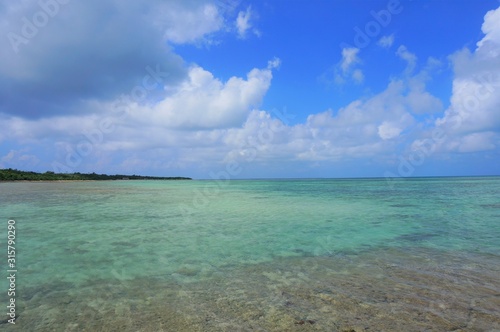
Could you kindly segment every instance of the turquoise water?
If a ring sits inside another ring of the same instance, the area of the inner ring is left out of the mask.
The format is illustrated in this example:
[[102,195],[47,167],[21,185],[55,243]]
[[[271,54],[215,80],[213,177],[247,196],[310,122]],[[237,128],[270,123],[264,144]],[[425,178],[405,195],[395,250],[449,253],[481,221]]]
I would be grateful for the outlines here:
[[[441,297],[439,301],[428,294],[410,301],[413,309],[418,305],[421,311],[435,313],[428,320],[431,327],[441,323],[481,330],[482,325],[500,329],[498,318],[499,286],[496,276],[500,268],[500,177],[485,178],[420,178],[401,181],[391,187],[384,179],[328,180],[234,180],[225,182],[203,181],[137,181],[34,183],[0,183],[0,217],[4,226],[2,243],[6,242],[7,220],[16,220],[18,322],[15,327],[0,323],[0,329],[40,330],[201,331],[268,330],[278,331],[295,328],[331,331],[380,327],[379,322],[354,320],[358,309],[350,309],[332,323],[331,313],[310,320],[290,313],[307,308],[322,312],[331,307],[338,311],[354,300],[360,307],[378,302],[355,290],[379,283],[377,289],[392,295],[394,283],[426,285],[433,282]],[[387,304],[388,308],[367,308],[387,313],[385,331],[399,325],[394,309],[410,315],[409,302],[394,295],[394,301]],[[460,302],[454,294],[458,292],[470,297],[463,306],[471,307],[471,300],[481,314],[467,323],[460,320]],[[311,285],[329,288],[347,281],[359,283],[328,291],[333,298],[344,297],[342,303],[319,308],[325,294]],[[291,285],[309,295],[292,294],[289,299],[279,299],[273,292]],[[456,306],[456,317],[452,319],[443,307]],[[473,297],[483,290],[483,306]],[[156,318],[146,317],[145,312],[160,311]],[[458,274],[468,282],[462,285],[453,278]],[[423,270],[427,271],[417,282],[411,279]],[[269,309],[259,316],[254,312],[258,307]],[[219,299],[230,301],[231,305],[221,306]],[[425,330],[423,324],[415,326],[413,330]],[[448,301],[442,298],[444,290],[448,291]],[[2,289],[7,290],[7,283],[3,277]],[[398,274],[398,282],[388,271]],[[8,303],[3,290],[2,303]]]

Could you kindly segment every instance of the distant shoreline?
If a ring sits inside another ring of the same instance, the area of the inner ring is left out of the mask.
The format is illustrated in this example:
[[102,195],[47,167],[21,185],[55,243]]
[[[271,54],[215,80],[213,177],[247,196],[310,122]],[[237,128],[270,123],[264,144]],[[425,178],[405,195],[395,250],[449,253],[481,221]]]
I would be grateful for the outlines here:
[[122,180],[126,181],[128,180],[132,181],[137,180],[192,180],[192,178],[186,177],[164,177],[133,175],[120,175],[122,174],[111,175],[91,173],[55,173],[50,171],[43,173],[21,171],[13,169],[0,169],[0,182],[64,182],[87,181],[115,181]]

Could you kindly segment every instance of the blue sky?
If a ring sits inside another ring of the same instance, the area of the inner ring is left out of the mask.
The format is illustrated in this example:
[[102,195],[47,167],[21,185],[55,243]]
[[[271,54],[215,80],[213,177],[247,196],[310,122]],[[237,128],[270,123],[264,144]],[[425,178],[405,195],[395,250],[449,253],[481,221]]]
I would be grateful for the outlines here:
[[500,164],[500,1],[393,0],[387,1],[326,1],[154,0],[138,3],[130,1],[97,1],[43,0],[0,4],[0,161],[0,168],[16,168],[21,170],[191,176],[197,178],[334,177],[386,177],[392,179],[407,176],[449,175],[499,175]]

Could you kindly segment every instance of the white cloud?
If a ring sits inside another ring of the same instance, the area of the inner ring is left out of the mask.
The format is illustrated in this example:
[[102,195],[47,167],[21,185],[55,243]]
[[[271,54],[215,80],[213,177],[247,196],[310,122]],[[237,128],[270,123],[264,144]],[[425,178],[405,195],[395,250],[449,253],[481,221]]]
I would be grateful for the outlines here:
[[180,5],[173,8],[166,8],[162,13],[161,19],[157,19],[165,29],[165,39],[175,43],[195,43],[209,34],[220,30],[223,26],[223,19],[215,5],[211,4],[206,4],[193,10]]
[[458,152],[476,152],[481,151],[492,150],[496,148],[494,142],[496,134],[492,132],[482,132],[480,133],[475,133],[467,135],[461,138],[461,140],[458,145]]
[[409,114],[405,113],[398,120],[394,121],[384,121],[378,128],[378,134],[383,140],[387,140],[399,137],[402,132],[406,127],[410,126],[413,122],[413,118]]
[[347,80],[351,80],[358,84],[364,82],[364,75],[361,69],[355,67],[355,65],[361,63],[359,56],[358,58],[359,48],[344,48],[341,53],[343,57],[335,69],[335,74],[334,78],[336,84],[344,84]]
[[358,54],[360,50],[357,48],[345,48],[343,49],[342,50],[342,60],[340,64],[340,67],[344,73],[348,72],[352,67],[355,64],[360,62],[360,60],[358,56]]
[[258,36],[260,36],[260,32],[256,29],[252,29],[253,26],[251,22],[250,22],[254,17],[255,16],[251,8],[251,6],[247,7],[246,11],[240,11],[236,19],[235,24],[238,34],[239,38],[243,39],[247,37],[247,33],[250,29]]
[[405,45],[401,45],[396,52],[396,55],[407,62],[407,66],[406,70],[405,70],[407,74],[411,74],[414,70],[416,65],[417,59],[416,55],[408,51],[408,50]]
[[444,116],[436,120],[436,126],[447,132],[449,143],[446,145],[450,151],[469,152],[486,150],[498,145],[500,125],[500,56],[500,26],[499,22],[500,8],[487,13],[482,28],[485,35],[483,39],[477,43],[477,48],[471,53],[468,49],[464,49],[451,56],[455,75],[450,106],[445,112]]
[[394,34],[392,34],[390,35],[381,37],[377,43],[380,47],[385,48],[389,48],[393,45],[394,41]]
[[414,77],[409,79],[409,86],[410,90],[407,96],[408,100],[408,104],[410,108],[412,113],[417,114],[432,114],[444,111],[443,110],[443,106],[441,100],[430,93],[426,91],[425,80],[427,80],[426,74],[418,75]]
[[31,169],[34,167],[40,162],[39,158],[34,155],[26,153],[30,150],[25,148],[20,150],[11,150],[5,155],[0,158],[0,168],[12,168]]
[[500,9],[495,9],[497,10],[492,10],[487,13],[484,18],[484,22],[482,26],[482,31],[486,36],[482,40],[477,43],[478,50],[492,58],[499,56],[498,48],[500,39]]
[[268,61],[268,65],[267,68],[270,69],[279,68],[281,64],[281,60],[280,59],[275,57],[273,60]]
[[[259,106],[270,85],[272,77],[271,69],[253,69],[248,73],[246,79],[232,76],[226,83],[214,78],[211,73],[200,67],[194,66],[189,71],[188,78],[175,93],[167,97],[152,107],[144,106],[137,106],[131,114],[135,121],[168,128],[174,128],[197,129],[222,128],[238,126],[242,124],[252,108]],[[271,65],[278,65],[279,60],[275,60]]]

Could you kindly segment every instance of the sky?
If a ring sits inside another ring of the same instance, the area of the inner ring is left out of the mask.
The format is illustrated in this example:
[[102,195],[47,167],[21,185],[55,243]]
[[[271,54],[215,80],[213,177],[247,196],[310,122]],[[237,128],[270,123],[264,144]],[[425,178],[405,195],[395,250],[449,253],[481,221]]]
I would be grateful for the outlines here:
[[500,2],[496,0],[352,0],[260,0],[158,0],[140,1],[98,0],[25,0],[0,2],[0,167],[20,170],[170,176],[187,176],[199,179],[384,177],[500,175]]

